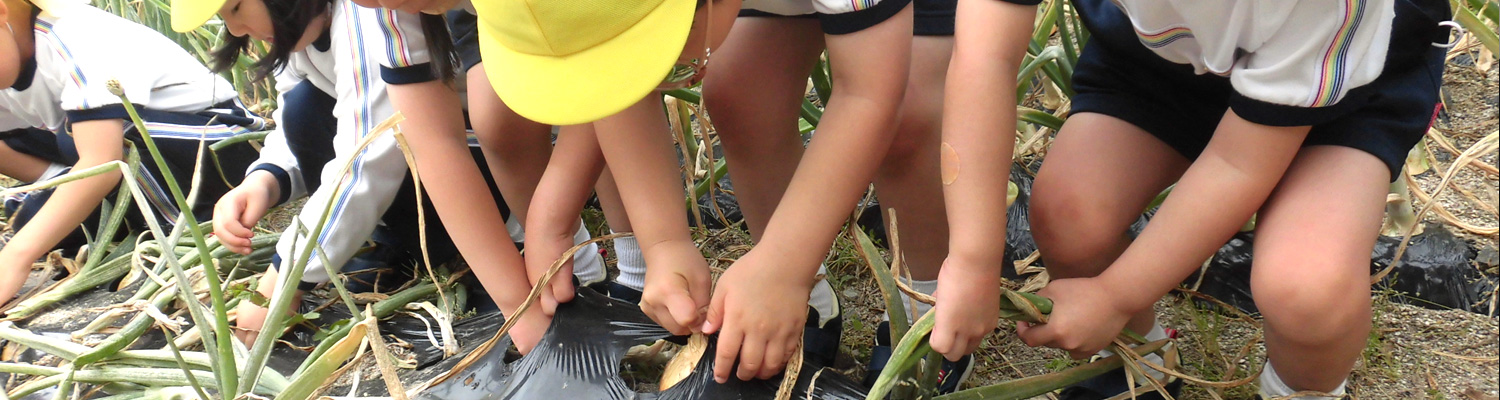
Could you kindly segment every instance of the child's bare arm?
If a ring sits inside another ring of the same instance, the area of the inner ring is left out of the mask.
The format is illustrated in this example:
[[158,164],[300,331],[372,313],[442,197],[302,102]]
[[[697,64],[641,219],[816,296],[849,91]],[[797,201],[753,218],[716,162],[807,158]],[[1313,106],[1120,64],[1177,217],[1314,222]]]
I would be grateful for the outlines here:
[[[30,223],[20,230],[0,252],[0,302],[9,301],[23,285],[32,263],[52,249],[63,238],[78,227],[118,183],[121,175],[116,170],[58,186],[49,201],[39,210]],[[73,166],[73,171],[78,171],[121,159],[123,155],[123,138],[124,126],[122,120],[95,120],[79,122],[71,125],[80,160]]]
[[908,7],[888,20],[857,33],[826,36],[837,94],[829,102],[821,125],[756,247],[730,267],[718,282],[704,331],[720,333],[715,373],[716,380],[726,382],[738,359],[738,377],[743,380],[769,378],[782,371],[806,320],[807,302],[816,270],[860,197],[866,191],[894,135],[895,120],[904,91],[910,64],[912,10]]
[[1247,122],[1230,110],[1224,117],[1205,151],[1185,173],[1154,219],[1119,259],[1097,278],[1055,280],[1041,293],[1057,301],[1049,324],[1023,328],[1020,333],[1028,344],[1055,347],[1070,351],[1076,357],[1086,357],[1104,348],[1133,314],[1146,309],[1199,266],[1236,232],[1264,203],[1298,152],[1310,127],[1274,127]]
[[649,266],[641,305],[643,312],[673,333],[684,334],[698,329],[703,319],[701,310],[708,306],[710,281],[707,264],[689,234],[686,214],[682,210],[683,183],[678,177],[678,169],[665,119],[661,111],[660,95],[654,93],[624,111],[594,123],[603,153],[616,180],[637,238]]
[[1013,149],[1016,118],[1016,75],[1029,41],[1036,8],[993,0],[961,0],[957,10],[954,52],[949,69],[945,102],[941,154],[944,197],[949,226],[949,253],[939,275],[937,318],[931,341],[933,348],[951,360],[956,360],[973,351],[986,334],[998,324],[998,302],[1004,246],[1003,240],[996,245],[997,239],[1006,237],[1006,204],[996,200],[1006,197]]
[[[473,157],[468,148],[458,96],[452,89],[438,80],[421,83],[388,86],[389,95],[396,108],[406,117],[401,127],[407,138],[428,196],[443,219],[446,229],[484,287],[504,313],[510,313],[521,304],[530,290],[523,261],[518,252],[508,239],[495,240],[508,237],[504,222]],[[530,351],[545,329],[545,325],[521,324],[511,332],[522,352]]]

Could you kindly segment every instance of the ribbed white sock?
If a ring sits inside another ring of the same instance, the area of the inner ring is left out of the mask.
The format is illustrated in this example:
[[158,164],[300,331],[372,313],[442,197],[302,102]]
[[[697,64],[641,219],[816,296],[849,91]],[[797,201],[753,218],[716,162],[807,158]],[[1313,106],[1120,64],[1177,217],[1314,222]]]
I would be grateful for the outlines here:
[[[840,311],[838,300],[831,286],[826,279],[820,279],[814,286],[810,294],[808,304],[819,313],[818,327],[822,327],[835,317],[839,315]],[[826,266],[820,264],[817,274],[826,276],[827,273]]]
[[[600,282],[606,278],[607,272],[604,266],[603,259],[600,255],[596,244],[590,244],[577,251],[574,255],[574,274],[578,279],[581,285],[585,286]],[[586,227],[582,225],[580,218],[580,228],[575,232],[573,244],[578,244],[586,242],[592,238]]]
[[636,238],[631,237],[613,239],[619,273],[615,281],[619,284],[643,292],[646,269],[646,264],[642,251]]
[[[1164,328],[1158,321],[1153,326],[1144,336],[1147,341],[1167,340],[1168,336]],[[1165,373],[1161,372],[1142,363],[1138,363],[1143,371],[1158,381],[1163,381],[1166,377]],[[1158,365],[1164,365],[1164,360],[1162,356],[1153,352],[1142,357],[1145,360]],[[1108,357],[1116,354],[1109,350],[1102,350],[1097,354],[1103,357]]]
[[[1288,396],[1299,391],[1290,387],[1285,384],[1268,361],[1259,379],[1259,392],[1261,396],[1266,399],[1278,398]],[[1295,400],[1334,400],[1339,397],[1317,396],[1298,396],[1290,399]],[[1346,393],[1347,379],[1336,388],[1336,389],[1328,393],[1337,396],[1341,396]]]

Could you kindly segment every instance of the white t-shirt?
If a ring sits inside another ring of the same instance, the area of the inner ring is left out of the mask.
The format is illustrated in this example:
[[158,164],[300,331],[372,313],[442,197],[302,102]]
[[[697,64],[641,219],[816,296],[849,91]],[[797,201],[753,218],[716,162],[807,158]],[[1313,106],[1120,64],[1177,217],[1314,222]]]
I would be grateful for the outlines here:
[[27,63],[23,63],[23,71],[15,86],[0,91],[0,130],[34,127],[59,131],[70,113],[77,113],[103,109],[120,104],[121,100],[107,89],[107,81],[117,80],[131,102],[138,107],[164,111],[197,112],[236,98],[237,94],[232,85],[209,70],[177,44],[153,30],[96,8],[82,5],[71,7],[63,18],[44,12],[36,16],[33,28],[35,42],[34,69],[28,80]]
[[1393,0],[1112,0],[1129,17],[1140,41],[1162,58],[1176,63],[1192,65],[1199,74],[1210,73],[1228,77],[1236,92],[1251,99],[1273,104],[1301,107],[1325,107],[1338,103],[1351,89],[1373,82],[1381,73],[1385,62],[1395,12]]

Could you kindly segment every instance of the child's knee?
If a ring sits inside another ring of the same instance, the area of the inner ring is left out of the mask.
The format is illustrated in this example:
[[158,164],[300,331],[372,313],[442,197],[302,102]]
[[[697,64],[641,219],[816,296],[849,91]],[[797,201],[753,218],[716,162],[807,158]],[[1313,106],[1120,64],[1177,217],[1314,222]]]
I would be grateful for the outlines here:
[[1105,252],[1116,245],[1124,231],[1124,227],[1108,227],[1102,222],[1111,220],[1110,213],[1105,204],[1089,193],[1088,189],[1067,181],[1037,179],[1033,187],[1029,215],[1033,235],[1038,245],[1048,257],[1049,262],[1068,264],[1070,260],[1080,260],[1089,259]]
[[1277,279],[1269,278],[1253,280],[1252,287],[1256,303],[1270,331],[1288,332],[1279,339],[1309,346],[1325,346],[1347,340],[1363,340],[1364,336],[1355,333],[1368,331],[1371,322],[1370,299],[1368,291],[1350,290],[1348,285],[1343,283],[1301,279]]

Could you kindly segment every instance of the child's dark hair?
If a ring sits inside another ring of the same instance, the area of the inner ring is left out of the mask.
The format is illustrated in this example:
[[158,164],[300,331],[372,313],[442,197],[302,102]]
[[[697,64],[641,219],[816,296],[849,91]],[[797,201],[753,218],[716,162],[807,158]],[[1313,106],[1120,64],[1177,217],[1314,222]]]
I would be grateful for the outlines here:
[[[278,69],[286,65],[295,46],[314,19],[326,13],[332,5],[332,1],[280,0],[263,0],[270,16],[274,35],[267,54],[253,64],[252,78],[257,80],[269,77]],[[443,16],[422,14],[420,20],[429,51],[434,75],[446,83],[452,81],[456,76],[457,54]],[[224,43],[212,52],[212,68],[218,72],[233,69],[242,54],[250,47],[250,38],[246,36],[235,37],[226,30],[222,34]]]

